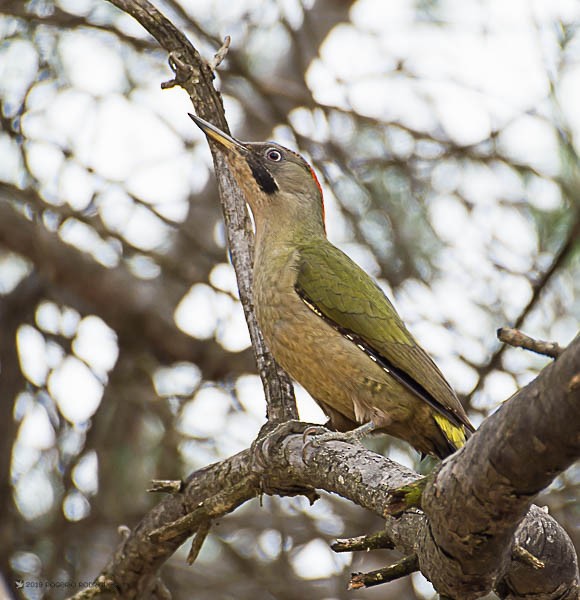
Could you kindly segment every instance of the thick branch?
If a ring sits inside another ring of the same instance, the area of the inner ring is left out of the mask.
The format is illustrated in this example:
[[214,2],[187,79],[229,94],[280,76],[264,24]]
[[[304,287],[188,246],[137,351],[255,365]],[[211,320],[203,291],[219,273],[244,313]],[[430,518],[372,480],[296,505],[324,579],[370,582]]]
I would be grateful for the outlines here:
[[[248,450],[197,472],[190,477],[183,494],[170,495],[148,514],[120,546],[103,573],[102,580],[111,582],[121,598],[146,598],[148,591],[154,584],[157,570],[189,536],[210,519],[225,515],[247,500],[258,495],[265,489],[315,486],[336,493],[382,516],[387,508],[388,491],[416,480],[418,476],[413,472],[361,446],[352,446],[337,442],[329,442],[317,447],[310,446],[303,462],[302,451],[302,435],[285,436],[286,428],[278,432],[274,432],[259,449],[260,460],[256,462],[254,453]],[[573,589],[577,567],[571,542],[558,524],[542,510],[532,507],[513,539],[504,541],[508,550],[501,552],[504,576],[497,581],[497,590],[512,590],[515,582],[534,581],[535,591],[554,588]],[[406,513],[400,519],[386,518],[386,531],[394,546],[407,556],[416,552],[422,568],[428,564],[435,569],[441,553],[433,552],[434,542],[428,535],[431,523],[424,514],[415,511]],[[528,549],[545,564],[540,579],[534,568],[511,557],[514,547],[529,544],[531,539],[533,545]],[[188,529],[167,527],[191,514]],[[173,535],[160,537],[157,532],[164,529],[171,531]],[[459,582],[465,581],[469,576],[462,573]],[[445,513],[432,519],[446,519]],[[560,596],[539,596],[554,600]],[[455,598],[470,598],[461,594]]]
[[[580,456],[580,385],[575,385],[580,371],[580,335],[554,363],[545,368],[539,376],[485,421],[463,450],[443,464],[434,482],[425,492],[423,507],[430,520],[430,528],[423,533],[428,537],[421,542],[427,546],[433,542],[433,556],[428,560],[420,557],[421,570],[432,580],[439,591],[455,598],[475,598],[489,590],[505,570],[510,551],[509,542],[535,496],[561,472]],[[545,569],[541,580],[552,583]],[[525,547],[534,555],[536,548]],[[519,585],[513,592],[523,593]]]
[[[306,464],[302,459],[302,435],[295,435],[285,438],[285,429],[280,432],[272,434],[265,445],[261,445],[253,451],[247,450],[221,462],[211,465],[192,474],[186,483],[183,493],[171,494],[150,511],[121,544],[99,579],[115,590],[121,598],[145,598],[149,597],[158,569],[197,528],[209,520],[225,515],[249,499],[258,496],[265,489],[284,488],[286,494],[292,485],[296,491],[313,485],[334,491],[379,514],[384,512],[387,489],[408,483],[418,477],[413,472],[360,446],[350,446],[333,442],[309,449]],[[405,544],[398,544],[399,549],[411,548],[413,532],[424,516],[416,513],[403,517],[399,522],[403,530],[408,532]],[[167,527],[190,515],[188,527]],[[172,535],[158,535],[163,530],[170,531]],[[260,459],[256,462],[256,452]]]
[[[386,526],[394,545],[406,554],[417,552],[421,569],[441,591],[455,598],[474,598],[489,591],[493,584],[504,596],[509,592],[513,598],[522,597],[530,581],[534,580],[534,592],[545,598],[573,598],[577,590],[577,564],[571,543],[561,528],[543,512],[530,507],[532,498],[580,454],[580,387],[569,387],[580,367],[580,341],[578,337],[559,359],[487,421],[470,440],[464,450],[445,462],[435,482],[425,492],[425,509],[429,519],[417,512],[406,513],[401,519],[387,519]],[[417,478],[414,473],[360,446],[327,443],[318,448],[310,445],[303,462],[301,436],[293,436],[285,440],[283,434],[274,433],[261,448],[264,457],[256,464],[249,450],[196,473],[191,477],[184,494],[171,495],[147,516],[117,552],[104,574],[113,581],[123,597],[132,598],[145,593],[159,567],[200,524],[230,511],[265,488],[312,486],[337,493],[379,514],[384,514],[388,492]],[[151,542],[150,533],[192,512],[197,513],[196,519],[189,520],[190,529],[163,541]],[[515,553],[514,546],[523,546],[546,565],[539,576],[533,566],[522,563]],[[559,596],[552,595],[560,585]]]
[[[421,571],[433,581],[439,592],[464,600],[479,597],[494,588],[501,598],[523,599],[532,590],[535,598],[572,600],[578,593],[578,565],[573,545],[564,531],[547,513],[531,505],[534,496],[580,455],[580,387],[569,386],[580,369],[580,337],[575,340],[560,358],[484,423],[463,449],[445,462],[424,496],[425,514],[411,510],[398,519],[386,518],[386,535],[404,555],[417,554]],[[334,442],[308,446],[304,458],[302,435],[285,436],[289,428],[282,427],[269,435],[266,441],[229,459],[196,472],[190,478],[183,494],[170,495],[148,514],[123,543],[103,573],[105,580],[111,580],[123,598],[145,597],[159,567],[202,523],[228,513],[265,489],[275,494],[277,489],[294,491],[312,487],[336,493],[382,516],[388,508],[388,492],[419,478],[415,473],[363,447]],[[153,542],[151,534],[191,513],[187,528],[175,528],[176,534]],[[545,565],[541,570],[531,561],[522,561],[521,546]]]

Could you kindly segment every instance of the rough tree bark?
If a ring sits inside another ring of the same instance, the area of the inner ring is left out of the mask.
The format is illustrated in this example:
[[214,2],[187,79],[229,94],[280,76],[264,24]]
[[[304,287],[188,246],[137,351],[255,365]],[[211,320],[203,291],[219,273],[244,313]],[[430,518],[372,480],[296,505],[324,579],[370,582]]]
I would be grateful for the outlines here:
[[[462,450],[443,462],[425,492],[424,512],[411,510],[398,519],[386,517],[386,533],[393,546],[407,554],[417,554],[419,567],[441,593],[464,600],[479,597],[494,589],[502,598],[577,599],[579,591],[577,558],[572,544],[562,528],[542,510],[531,505],[534,496],[580,455],[580,337],[551,365],[485,422]],[[77,595],[86,597],[109,591],[122,598],[162,597],[163,589],[157,578],[158,569],[188,537],[195,535],[194,548],[198,549],[213,519],[229,513],[244,502],[263,493],[305,494],[313,500],[315,488],[336,493],[378,514],[385,515],[389,491],[417,479],[417,474],[362,447],[335,442],[309,447],[303,456],[302,436],[295,435],[296,423],[271,428],[248,450],[192,474],[179,492],[166,497],[125,538],[99,577],[100,593],[97,588]],[[233,261],[261,377],[265,385],[270,425],[296,417],[290,380],[272,359],[264,345],[253,314],[250,285],[252,236],[244,203],[219,153],[213,153]],[[109,0],[137,19],[169,53],[177,77],[167,85],[180,84],[189,94],[198,114],[228,131],[220,98],[212,86],[213,72],[185,37],[146,0]]]

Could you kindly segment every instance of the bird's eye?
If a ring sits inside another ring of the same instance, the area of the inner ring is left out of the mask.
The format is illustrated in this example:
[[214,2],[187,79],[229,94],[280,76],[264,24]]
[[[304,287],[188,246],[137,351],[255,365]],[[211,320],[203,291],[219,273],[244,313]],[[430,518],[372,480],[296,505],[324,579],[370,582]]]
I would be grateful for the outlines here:
[[274,162],[278,162],[282,160],[282,155],[280,151],[274,148],[271,148],[267,150],[266,155],[268,159]]

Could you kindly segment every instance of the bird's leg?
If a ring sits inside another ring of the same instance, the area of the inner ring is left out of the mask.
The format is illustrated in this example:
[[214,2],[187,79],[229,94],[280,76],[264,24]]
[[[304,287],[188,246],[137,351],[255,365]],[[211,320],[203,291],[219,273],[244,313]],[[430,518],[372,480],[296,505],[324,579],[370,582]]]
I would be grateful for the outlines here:
[[[319,444],[331,441],[341,441],[345,443],[353,444],[360,443],[362,439],[376,429],[376,424],[372,421],[346,432],[328,432],[316,434],[319,428],[315,426],[308,427],[303,433],[303,443],[304,441],[303,453],[304,457],[304,450],[310,445],[318,446]],[[308,435],[312,438],[307,440]]]
[[273,422],[269,421],[264,424],[251,446],[253,460],[255,470],[260,471],[266,471],[270,462],[269,455],[271,449],[279,446],[279,444],[291,434],[303,434],[306,430],[316,428],[314,425],[295,420],[280,422]]
[[290,496],[303,495],[307,497],[312,505],[318,496],[314,488],[303,486],[288,485],[282,480],[271,477],[270,468],[270,455],[285,442],[290,435],[303,433],[306,428],[316,427],[296,420],[291,420],[284,422],[269,422],[263,426],[257,437],[251,445],[252,461],[252,471],[260,475],[260,482],[261,492],[270,495]]

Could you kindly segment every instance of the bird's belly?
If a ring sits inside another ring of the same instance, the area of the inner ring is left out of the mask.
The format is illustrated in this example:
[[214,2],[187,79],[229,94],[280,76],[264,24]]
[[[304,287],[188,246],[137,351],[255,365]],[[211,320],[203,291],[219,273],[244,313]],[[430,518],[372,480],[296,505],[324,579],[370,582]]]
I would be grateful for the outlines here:
[[314,398],[326,404],[352,421],[360,421],[356,417],[356,398],[347,378],[355,376],[348,364],[352,365],[352,360],[341,336],[323,322],[303,304],[303,308],[299,306],[290,319],[284,318],[278,320],[274,326],[269,341],[273,354],[280,363]]
[[372,420],[378,426],[388,430],[391,422],[406,421],[409,416],[408,404],[396,402],[389,406],[389,398],[395,399],[404,390],[394,381],[360,349],[317,315],[304,303],[292,288],[287,293],[267,294],[257,302],[257,316],[266,341],[274,357],[291,376],[302,385],[317,402],[321,403],[323,410],[328,407],[353,423],[364,423]]

